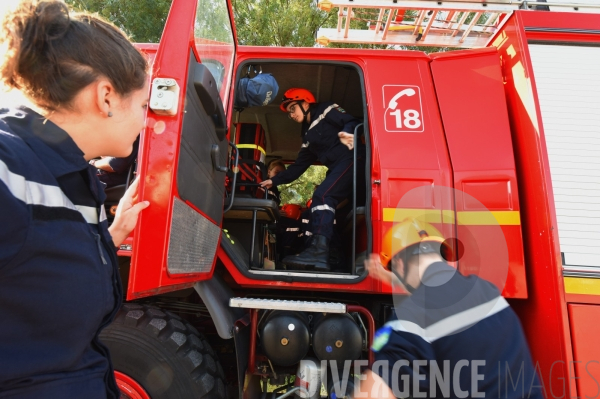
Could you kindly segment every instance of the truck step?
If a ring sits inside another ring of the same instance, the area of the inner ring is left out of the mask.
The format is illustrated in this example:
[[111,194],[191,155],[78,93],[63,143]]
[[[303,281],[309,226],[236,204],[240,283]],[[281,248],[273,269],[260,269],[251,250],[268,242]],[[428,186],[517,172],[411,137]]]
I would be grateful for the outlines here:
[[302,311],[309,312],[338,313],[346,313],[346,304],[341,303],[325,302],[298,301],[294,300],[267,299],[253,298],[231,298],[229,302],[229,307],[257,309],[280,310]]

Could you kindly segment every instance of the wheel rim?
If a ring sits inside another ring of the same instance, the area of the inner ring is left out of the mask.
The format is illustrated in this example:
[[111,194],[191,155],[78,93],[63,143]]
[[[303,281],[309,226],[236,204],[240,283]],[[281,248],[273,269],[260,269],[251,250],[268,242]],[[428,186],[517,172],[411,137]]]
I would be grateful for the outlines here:
[[125,398],[136,399],[151,399],[141,385],[132,378],[125,374],[119,371],[115,371],[115,375],[118,388],[125,397]]

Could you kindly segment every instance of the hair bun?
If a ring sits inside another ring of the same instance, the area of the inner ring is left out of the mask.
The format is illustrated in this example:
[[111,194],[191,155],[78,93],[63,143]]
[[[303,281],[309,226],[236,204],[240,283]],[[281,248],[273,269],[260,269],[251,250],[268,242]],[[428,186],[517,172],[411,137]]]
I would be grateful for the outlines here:
[[32,14],[32,18],[25,23],[24,30],[24,40],[29,34],[32,43],[38,48],[42,48],[47,43],[53,40],[63,37],[66,33],[70,24],[69,9],[65,3],[54,1],[42,1],[37,3],[35,10]]
[[69,10],[66,4],[60,1],[21,0],[11,11],[6,14],[2,22],[0,41],[4,53],[0,61],[0,77],[5,86],[21,89],[23,83],[21,80],[21,69],[30,69],[31,66],[48,64],[48,59],[43,55],[46,44],[65,35],[69,28],[70,21]]
[[143,88],[146,82],[147,61],[118,28],[96,15],[87,13],[70,12],[67,4],[60,0],[21,0],[17,8],[13,12],[7,13],[0,28],[0,45],[5,52],[0,51],[0,80],[6,87],[19,90],[38,106],[47,110],[53,110],[61,106],[68,106],[82,89],[102,76],[110,80],[118,94],[122,96],[135,90]]

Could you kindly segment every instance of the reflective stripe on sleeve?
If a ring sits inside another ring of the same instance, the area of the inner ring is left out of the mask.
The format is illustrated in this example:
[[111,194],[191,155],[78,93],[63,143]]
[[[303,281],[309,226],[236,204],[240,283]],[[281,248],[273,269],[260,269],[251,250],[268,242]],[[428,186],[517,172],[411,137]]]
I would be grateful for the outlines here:
[[87,223],[94,224],[98,224],[98,213],[97,208],[93,207],[75,205],[74,208],[78,211],[79,211],[86,221]]
[[97,208],[84,206],[75,206],[58,186],[48,185],[27,180],[24,176],[11,172],[6,164],[0,159],[0,180],[6,185],[8,189],[14,197],[28,205],[38,205],[57,208],[60,207],[65,208],[79,212],[88,223],[98,224],[98,213]]
[[458,313],[441,320],[433,324],[428,327],[424,328],[413,322],[405,320],[396,320],[388,323],[394,330],[407,332],[418,336],[427,342],[431,343],[439,339],[452,334],[475,324],[501,311],[510,306],[503,297],[498,297],[487,302]]
[[100,223],[107,219],[106,211],[104,206],[102,206],[100,212],[100,216],[99,221]]
[[335,213],[335,209],[327,205],[319,205],[311,208],[311,212],[319,211],[323,211],[326,210]]

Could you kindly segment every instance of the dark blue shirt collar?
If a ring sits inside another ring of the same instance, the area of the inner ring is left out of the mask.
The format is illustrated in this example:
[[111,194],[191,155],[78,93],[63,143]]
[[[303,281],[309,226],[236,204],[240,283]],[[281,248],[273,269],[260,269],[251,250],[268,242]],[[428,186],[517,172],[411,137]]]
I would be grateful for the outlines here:
[[426,270],[425,270],[421,279],[422,283],[433,285],[439,285],[440,282],[445,282],[449,280],[454,274],[458,272],[457,270],[449,265],[445,262],[435,262],[428,266]]
[[13,133],[21,138],[37,155],[55,177],[61,176],[86,169],[89,165],[84,158],[84,154],[69,135],[62,129],[52,122],[27,107],[19,107],[15,108],[0,108],[0,119],[7,123]]

